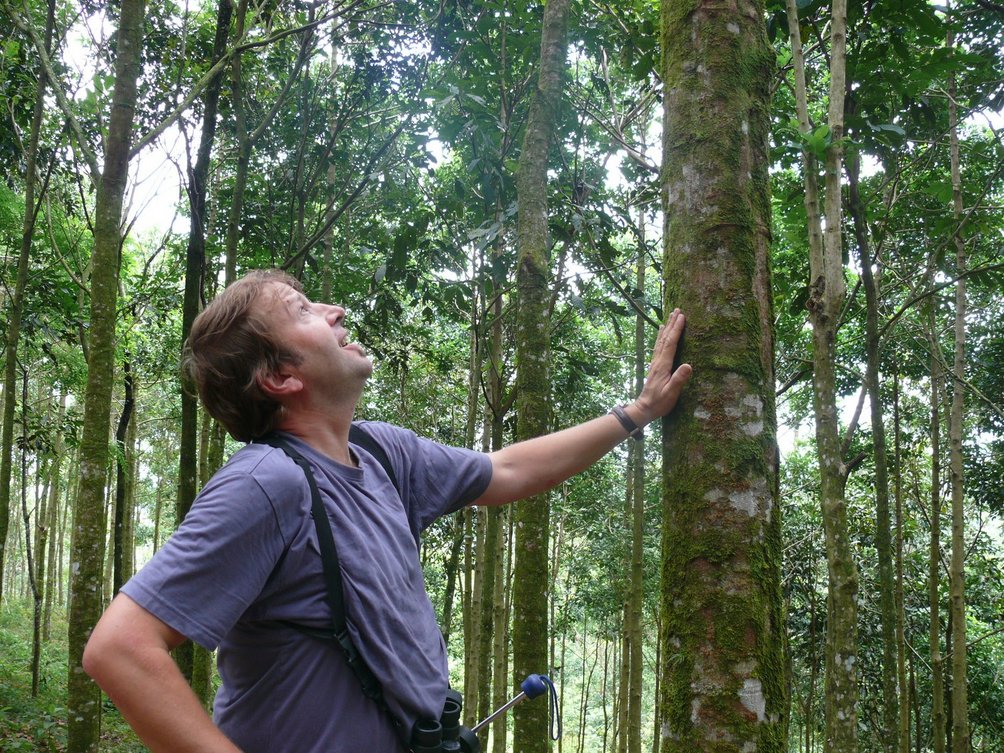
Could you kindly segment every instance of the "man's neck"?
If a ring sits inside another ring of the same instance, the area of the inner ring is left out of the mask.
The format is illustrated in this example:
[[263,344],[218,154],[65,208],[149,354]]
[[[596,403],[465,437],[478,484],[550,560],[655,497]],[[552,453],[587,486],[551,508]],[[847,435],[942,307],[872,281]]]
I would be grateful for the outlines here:
[[307,444],[312,448],[339,463],[353,467],[356,465],[348,446],[348,436],[352,418],[352,412],[345,415],[333,415],[325,413],[307,412],[287,413],[276,428],[281,431],[291,434]]

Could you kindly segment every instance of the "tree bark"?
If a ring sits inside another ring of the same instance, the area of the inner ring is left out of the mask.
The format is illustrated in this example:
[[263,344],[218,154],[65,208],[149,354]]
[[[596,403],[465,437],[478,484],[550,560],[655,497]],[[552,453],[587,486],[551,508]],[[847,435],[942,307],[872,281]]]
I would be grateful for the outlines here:
[[84,673],[81,664],[85,644],[102,610],[102,565],[105,553],[105,483],[109,452],[109,428],[114,371],[116,308],[120,260],[122,203],[128,175],[129,154],[142,54],[144,0],[121,1],[115,63],[115,82],[105,148],[105,162],[97,195],[92,262],[88,371],[79,459],[80,487],[74,511],[68,636],[69,644],[67,707],[68,753],[95,753],[99,750],[100,692],[96,684]]
[[859,190],[860,156],[854,155],[848,162],[849,205],[859,252],[862,280],[866,301],[866,369],[865,382],[869,398],[875,477],[876,546],[878,561],[882,646],[883,728],[880,735],[887,753],[896,753],[899,749],[899,698],[896,637],[898,624],[897,617],[891,518],[889,500],[889,480],[883,399],[881,394],[880,357],[881,347],[879,325],[880,282],[872,268],[878,265],[871,252],[870,235]]
[[[186,255],[185,285],[182,318],[182,343],[186,342],[193,322],[200,309],[205,267],[205,250],[207,181],[216,128],[219,97],[222,86],[222,67],[205,89],[200,141],[195,164],[189,168],[187,191],[191,213],[191,222]],[[194,388],[187,376],[183,373],[181,396],[181,440],[179,450],[179,472],[176,503],[176,521],[180,526],[196,496],[198,472],[197,456],[198,404]],[[225,54],[233,8],[231,0],[219,0],[211,65],[215,67]],[[192,683],[196,650],[189,640],[175,650],[175,658],[185,677]],[[199,656],[200,665],[206,662],[205,656]]]
[[[539,79],[531,102],[517,176],[518,309],[516,334],[517,374],[517,439],[522,440],[545,434],[551,429],[550,383],[550,325],[549,310],[550,244],[547,218],[548,158],[561,98],[561,78],[566,66],[566,37],[570,0],[549,0],[545,6],[541,37]],[[516,503],[515,517],[517,557],[514,572],[513,612],[513,667],[516,678],[545,670],[548,657],[547,607],[549,511],[549,499],[545,493]],[[547,704],[521,704],[514,709],[514,750],[518,753],[543,753],[548,749]]]
[[[61,582],[61,564],[57,558],[57,541],[62,539],[62,532],[59,524],[61,519],[60,510],[64,505],[63,496],[62,462],[65,449],[65,442],[63,432],[56,433],[53,462],[50,468],[49,500],[46,524],[48,540],[46,557],[49,563],[46,569],[43,615],[42,640],[46,642],[50,639],[51,619],[52,609],[57,580]],[[57,425],[62,427],[66,409],[66,393],[60,393],[57,417]]]
[[[830,142],[825,155],[825,235],[821,232],[815,160],[803,150],[806,180],[806,207],[809,218],[810,278],[809,316],[813,330],[813,400],[829,586],[828,592],[825,691],[825,753],[856,751],[857,742],[857,603],[858,577],[848,530],[845,490],[847,469],[843,461],[836,402],[836,337],[842,305],[846,294],[841,245],[841,175],[846,59],[846,0],[833,0],[830,43],[830,79],[828,121]],[[788,0],[787,8],[796,79],[796,97],[801,133],[810,133],[799,25],[795,0]]]
[[127,437],[131,425],[134,405],[133,392],[133,376],[128,358],[123,365],[124,400],[115,435],[117,449],[116,466],[116,494],[114,508],[113,549],[113,594],[118,594],[121,587],[132,574],[126,572],[124,565],[126,547],[132,548],[134,542],[127,540],[127,521],[131,518],[132,512],[129,502],[127,459]]
[[662,12],[664,104],[662,196],[665,211],[663,240],[666,310],[678,305],[687,315],[687,330],[679,358],[692,364],[695,372],[674,413],[663,422],[663,507],[659,711],[662,751],[786,751],[787,745],[780,574],[781,561],[773,358],[773,325],[770,269],[770,202],[768,180],[769,102],[774,56],[767,39],[762,2],[751,0],[728,6],[713,2],[663,2]]
[[[626,726],[627,753],[641,753],[641,733],[644,637],[642,629],[642,613],[644,605],[644,537],[645,515],[645,441],[643,439],[629,444],[628,471],[631,475],[629,487],[630,520],[632,524],[631,541],[629,602],[630,607],[626,616],[626,649],[629,653],[628,661]],[[634,394],[639,394],[643,388],[647,364],[647,343],[645,318],[639,312],[635,319],[634,378]],[[636,290],[645,292],[647,260],[644,217],[639,217],[639,245],[636,265]]]
[[910,753],[910,721],[909,692],[907,672],[907,659],[905,603],[905,588],[904,531],[905,523],[903,505],[903,475],[900,422],[900,390],[897,363],[893,363],[894,380],[893,409],[894,440],[895,496],[895,513],[896,595],[895,601],[896,613],[896,656],[899,693],[898,705],[899,714],[898,753]]
[[[965,527],[963,459],[963,422],[965,389],[967,293],[966,289],[967,251],[963,235],[963,201],[961,184],[955,71],[950,74],[948,90],[952,188],[955,225],[954,242],[956,253],[955,342],[952,375],[952,400],[949,421],[949,439],[952,510],[952,538],[950,572],[950,606],[953,625],[951,666],[952,676],[952,753],[970,753],[970,734],[968,714],[965,579],[964,567],[965,553],[964,531]],[[947,46],[951,52],[954,48],[954,32],[949,31]]]
[[[938,341],[934,303],[929,305],[928,322],[928,334],[931,350],[931,417],[930,421],[931,463],[930,537],[928,567],[929,615],[930,625],[929,640],[932,706],[931,715],[933,753],[946,753],[946,730],[944,674],[944,659],[941,648],[940,587],[941,561],[941,443],[940,432],[941,422],[940,409],[943,380],[942,373],[942,358]],[[935,281],[935,267],[933,255],[929,262],[928,277],[929,283],[933,285]]]

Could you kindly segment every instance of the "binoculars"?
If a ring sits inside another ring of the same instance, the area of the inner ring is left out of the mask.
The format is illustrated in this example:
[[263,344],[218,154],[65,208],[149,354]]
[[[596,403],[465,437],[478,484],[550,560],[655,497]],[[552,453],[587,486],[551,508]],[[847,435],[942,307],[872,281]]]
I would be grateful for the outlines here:
[[416,722],[412,730],[411,749],[412,753],[480,753],[481,745],[476,733],[470,728],[459,724],[462,708],[462,695],[454,690],[449,688],[440,720],[421,719]]
[[410,753],[482,753],[477,733],[505,714],[509,710],[525,700],[535,698],[550,690],[551,696],[552,724],[557,721],[557,734],[552,730],[552,740],[560,737],[560,717],[557,713],[557,696],[552,682],[546,675],[530,674],[521,684],[521,692],[476,725],[473,729],[459,724],[462,707],[462,695],[454,690],[449,688],[440,720],[418,720],[413,727]]

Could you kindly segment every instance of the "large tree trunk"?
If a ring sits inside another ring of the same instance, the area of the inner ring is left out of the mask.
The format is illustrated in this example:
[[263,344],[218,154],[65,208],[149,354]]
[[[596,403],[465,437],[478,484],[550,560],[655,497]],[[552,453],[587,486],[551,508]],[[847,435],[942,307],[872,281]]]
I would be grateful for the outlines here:
[[763,3],[750,0],[728,7],[712,2],[664,2],[662,8],[664,111],[662,195],[665,209],[664,264],[667,307],[678,304],[687,316],[687,332],[680,358],[694,365],[694,375],[673,416],[664,422],[663,521],[660,646],[662,650],[660,712],[663,751],[786,751],[786,707],[784,683],[780,529],[773,362],[773,326],[770,270],[770,204],[767,172],[770,88],[774,56],[766,38]]
[[[33,113],[25,156],[25,176],[24,213],[19,254],[14,289],[10,301],[5,342],[2,427],[0,434],[0,606],[3,602],[4,566],[9,525],[13,447],[13,432],[16,402],[17,352],[23,311],[24,297],[27,286],[30,253],[36,220],[41,203],[36,199],[37,177],[36,166],[48,79],[43,66],[38,77]],[[44,37],[46,52],[50,50],[54,24],[55,0],[48,0]]]
[[68,636],[69,642],[67,710],[68,753],[97,753],[99,746],[100,714],[100,690],[84,672],[81,665],[85,644],[102,610],[102,568],[105,552],[105,484],[109,455],[109,428],[114,370],[116,307],[120,259],[122,205],[128,174],[129,153],[142,53],[145,0],[122,0],[117,37],[114,90],[105,147],[105,161],[97,196],[92,264],[88,370],[80,451],[80,487],[74,511]]
[[[963,202],[961,184],[955,73],[950,75],[948,90],[952,188],[955,225],[954,242],[956,253],[955,343],[952,375],[952,399],[949,420],[949,444],[952,511],[952,533],[950,575],[950,606],[953,628],[951,633],[952,715],[952,753],[970,753],[970,734],[968,716],[966,622],[964,561],[965,556],[964,528],[963,429],[966,353],[966,316],[967,308],[966,275],[968,263],[966,247],[963,238]],[[954,32],[950,31],[947,44],[950,51],[954,48]]]
[[[825,749],[827,753],[856,751],[857,740],[857,600],[858,578],[848,531],[845,487],[847,470],[843,461],[836,402],[835,350],[840,311],[846,294],[841,245],[841,176],[846,49],[846,0],[834,0],[831,20],[829,109],[828,120],[831,142],[825,154],[825,238],[821,232],[815,159],[804,152],[810,259],[810,297],[807,305],[813,330],[813,400],[821,490],[821,501],[829,578],[825,686],[826,712]],[[810,131],[799,26],[795,1],[788,0],[787,7],[796,81],[796,96],[800,129],[805,135]]]
[[[518,232],[518,309],[516,339],[517,366],[517,438],[523,440],[544,434],[551,430],[550,381],[550,326],[549,311],[550,243],[547,218],[548,158],[561,98],[561,78],[566,65],[566,35],[570,0],[549,0],[545,6],[541,38],[539,79],[531,103],[517,177]],[[516,548],[513,600],[513,669],[517,680],[531,673],[545,671],[548,658],[547,601],[548,567],[549,501],[546,493],[517,503],[515,514]],[[517,705],[514,716],[514,750],[520,753],[542,753],[548,749],[547,703]]]

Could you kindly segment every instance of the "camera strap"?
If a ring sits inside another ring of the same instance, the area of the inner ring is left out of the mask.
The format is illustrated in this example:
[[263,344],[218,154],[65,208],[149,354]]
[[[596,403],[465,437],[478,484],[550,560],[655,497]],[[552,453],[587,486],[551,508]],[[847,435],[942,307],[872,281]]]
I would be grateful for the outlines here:
[[[347,629],[343,584],[335,540],[309,463],[290,443],[274,434],[269,434],[255,441],[275,447],[281,450],[300,467],[307,479],[311,495],[311,514],[316,529],[326,587],[326,598],[332,613],[332,631],[308,628],[289,622],[284,623],[301,632],[322,640],[334,641],[338,644],[349,666],[361,684],[364,695],[386,710],[387,706],[379,683],[356,648]],[[369,434],[355,424],[351,424],[349,440],[369,451],[384,469],[394,486],[398,488],[397,479],[385,451]]]

